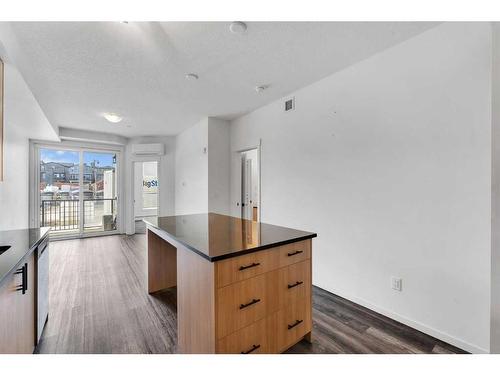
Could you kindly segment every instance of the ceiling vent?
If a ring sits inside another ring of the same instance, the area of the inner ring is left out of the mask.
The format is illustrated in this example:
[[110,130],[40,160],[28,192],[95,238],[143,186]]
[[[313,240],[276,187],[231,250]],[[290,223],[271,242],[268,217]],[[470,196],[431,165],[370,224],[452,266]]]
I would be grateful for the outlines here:
[[295,98],[293,97],[285,100],[285,104],[284,108],[285,112],[294,110],[295,108]]

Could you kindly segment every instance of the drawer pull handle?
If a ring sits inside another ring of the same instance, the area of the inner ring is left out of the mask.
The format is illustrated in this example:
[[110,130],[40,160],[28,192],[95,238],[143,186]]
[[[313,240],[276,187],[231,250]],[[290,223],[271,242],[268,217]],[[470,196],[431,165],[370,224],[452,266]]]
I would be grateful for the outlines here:
[[296,250],[298,251],[288,253],[287,255],[290,257],[291,256],[293,256],[304,252],[301,250]]
[[240,304],[240,309],[243,309],[257,303],[261,301],[260,299],[253,299],[252,301],[246,304]]
[[249,354],[254,351],[258,349],[262,345],[256,345],[254,344],[251,349],[250,349],[246,351],[242,351],[241,354]]
[[251,268],[255,267],[260,265],[260,263],[252,263],[252,264],[245,266],[240,266],[239,271],[241,271]]
[[297,281],[296,283],[292,284],[288,284],[288,289],[290,289],[298,286],[304,283],[301,281]]
[[26,262],[25,265],[19,269],[14,272],[14,274],[21,274],[22,276],[22,284],[17,287],[16,290],[17,291],[22,291],[22,294],[25,294],[28,289],[28,265]]
[[289,330],[295,327],[304,321],[302,320],[296,320],[296,322],[292,324],[288,324],[288,330]]

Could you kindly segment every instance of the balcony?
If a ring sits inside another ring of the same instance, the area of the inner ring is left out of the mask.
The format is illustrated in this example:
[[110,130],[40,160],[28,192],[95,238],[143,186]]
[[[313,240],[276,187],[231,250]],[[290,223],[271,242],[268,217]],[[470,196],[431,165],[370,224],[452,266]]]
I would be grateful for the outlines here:
[[90,232],[109,232],[117,229],[116,224],[116,209],[117,203],[116,198],[94,198],[90,199],[83,199],[83,216],[80,212],[80,200],[76,199],[62,199],[42,200],[40,210],[40,226],[51,227],[51,233],[61,236]]

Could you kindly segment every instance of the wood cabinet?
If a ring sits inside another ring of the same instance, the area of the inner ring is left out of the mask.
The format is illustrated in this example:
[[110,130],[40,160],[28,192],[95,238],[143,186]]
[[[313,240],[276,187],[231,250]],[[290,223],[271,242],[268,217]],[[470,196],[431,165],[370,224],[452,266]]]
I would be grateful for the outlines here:
[[[35,278],[35,257],[33,253],[25,258],[19,266],[18,270],[7,277],[0,287],[0,353],[10,353],[29,354],[33,352],[35,344],[35,297],[36,293],[35,289],[36,285]],[[24,286],[25,290],[24,295],[22,290],[23,282],[23,272],[26,272],[24,279]]]
[[[242,226],[257,224],[252,222],[240,222],[234,218],[224,218],[223,222],[229,221],[229,232],[221,231],[221,226],[216,226],[211,236],[195,236],[188,247],[188,234],[202,227],[206,217],[195,216],[196,226],[187,228],[188,232],[179,229],[189,221],[183,217],[173,223],[167,216],[168,230],[148,225],[148,292],[153,292],[170,287],[176,282],[177,290],[178,353],[280,353],[304,338],[310,340],[312,327],[311,278],[311,240],[316,234],[300,232],[309,237],[285,242],[281,240],[275,244],[267,243],[264,249],[230,256],[218,260],[208,256],[202,245],[211,244],[214,253],[218,253],[221,247],[230,247],[221,238],[234,238]],[[276,231],[283,238],[283,233],[297,233],[287,228],[270,226],[267,230]],[[177,239],[170,233],[175,233],[182,241]],[[202,238],[208,238],[205,243]]]
[[[223,281],[222,286],[218,283],[216,311],[217,325],[217,353],[279,353],[287,349],[308,335],[312,329],[311,302],[311,240],[306,240],[253,254],[216,262],[215,265],[218,282]],[[257,275],[226,285],[227,280],[237,280],[247,276],[238,276],[238,272],[244,274],[247,269],[241,269],[242,265],[261,263],[252,270]]]

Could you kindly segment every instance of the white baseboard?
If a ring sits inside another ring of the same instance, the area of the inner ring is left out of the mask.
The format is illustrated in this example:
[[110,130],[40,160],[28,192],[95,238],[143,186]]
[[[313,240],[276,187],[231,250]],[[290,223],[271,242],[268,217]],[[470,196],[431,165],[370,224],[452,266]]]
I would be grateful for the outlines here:
[[393,312],[379,306],[363,299],[354,296],[350,296],[335,290],[330,290],[320,285],[314,285],[329,292],[351,301],[385,316],[411,327],[431,336],[471,353],[478,354],[488,354],[489,350],[485,349],[464,341],[451,335],[419,322]]

